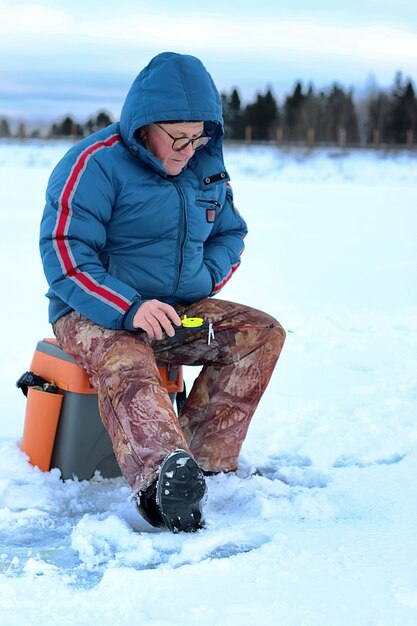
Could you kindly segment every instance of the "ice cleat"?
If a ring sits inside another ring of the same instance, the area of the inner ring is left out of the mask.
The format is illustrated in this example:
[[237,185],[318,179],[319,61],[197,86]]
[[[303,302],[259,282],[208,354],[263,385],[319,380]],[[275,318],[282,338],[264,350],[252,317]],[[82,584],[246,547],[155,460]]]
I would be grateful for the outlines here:
[[179,450],[168,455],[162,464],[159,477],[156,484],[156,503],[163,521],[168,529],[173,532],[194,532],[204,527],[202,511],[202,501],[206,492],[206,485],[203,472],[191,455],[183,450]]

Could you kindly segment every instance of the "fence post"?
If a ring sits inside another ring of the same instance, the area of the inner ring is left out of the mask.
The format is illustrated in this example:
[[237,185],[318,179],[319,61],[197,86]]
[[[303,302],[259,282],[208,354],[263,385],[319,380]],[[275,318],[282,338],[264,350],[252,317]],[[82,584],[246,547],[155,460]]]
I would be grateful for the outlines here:
[[344,127],[340,127],[339,129],[338,138],[339,147],[344,148],[346,147],[346,130]]
[[278,146],[281,146],[283,143],[283,131],[281,127],[278,127],[276,131],[276,141]]
[[25,125],[22,121],[18,126],[16,135],[20,140],[24,140],[26,137],[26,132]]
[[414,140],[414,136],[413,129],[408,129],[406,135],[406,140],[407,146],[410,150],[413,146]]
[[71,137],[74,142],[78,140],[79,136],[78,127],[76,122],[72,122],[71,125]]
[[375,128],[373,131],[373,145],[375,149],[378,149],[380,146],[380,130]]
[[250,145],[252,141],[252,126],[246,126],[245,129],[245,141],[247,145]]
[[313,128],[309,128],[307,132],[307,144],[309,148],[313,148],[315,143],[315,129]]

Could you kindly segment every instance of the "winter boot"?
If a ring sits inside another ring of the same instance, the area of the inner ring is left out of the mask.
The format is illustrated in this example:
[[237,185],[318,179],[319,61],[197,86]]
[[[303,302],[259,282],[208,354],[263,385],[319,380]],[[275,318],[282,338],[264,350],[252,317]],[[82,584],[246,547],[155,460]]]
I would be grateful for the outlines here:
[[138,506],[139,510],[145,519],[152,525],[157,527],[166,526],[171,532],[194,532],[203,527],[204,523],[201,507],[206,488],[203,472],[190,454],[182,450],[178,450],[167,456],[162,465],[158,479],[140,494]]
[[162,518],[161,513],[156,503],[156,491],[157,481],[155,481],[136,496],[136,502],[138,510],[144,519],[151,525],[155,527],[161,527],[165,526],[164,520]]
[[178,450],[168,456],[161,467],[156,490],[156,501],[166,526],[173,532],[194,532],[203,527],[204,523],[202,512],[202,501],[206,492],[206,484],[202,470],[190,454],[182,450]]

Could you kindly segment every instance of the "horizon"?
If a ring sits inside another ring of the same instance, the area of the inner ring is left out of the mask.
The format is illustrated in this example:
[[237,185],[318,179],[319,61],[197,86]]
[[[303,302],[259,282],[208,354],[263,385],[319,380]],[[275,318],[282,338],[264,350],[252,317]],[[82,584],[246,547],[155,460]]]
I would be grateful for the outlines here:
[[[82,125],[86,124],[90,119],[94,119],[99,113],[107,113],[113,122],[118,121],[119,114],[106,105],[81,96],[78,100],[74,100],[75,105],[74,109],[78,111],[78,115],[68,108],[60,113],[56,112],[50,115],[36,118],[30,112],[26,118],[22,115],[15,117],[4,114],[0,109],[0,120],[6,120],[11,128],[15,133],[19,125],[23,123],[29,132],[37,131],[44,132],[50,129],[54,124],[63,122],[68,117],[75,123]],[[258,94],[265,94],[267,90],[271,90],[279,109],[283,108],[287,97],[293,94],[296,84],[301,83],[304,94],[311,86],[317,95],[322,92],[327,95],[334,86],[339,86],[348,94],[349,90],[335,77],[326,88],[319,89],[311,82],[304,82],[298,79],[293,81],[292,88],[279,99],[270,84],[266,84],[263,89],[256,89],[253,95],[253,99],[244,99],[238,85],[230,88],[230,90],[221,92],[221,95],[230,95],[235,88],[241,99],[242,108],[254,103]],[[373,94],[383,92],[388,94],[394,90],[396,77],[400,76],[403,85],[410,81],[417,95],[417,88],[416,83],[410,75],[399,69],[394,75],[390,84],[383,87],[377,84],[371,75],[360,92],[353,91],[352,99],[355,107],[360,107],[361,102]],[[119,113],[123,104],[123,99],[118,103]],[[68,98],[60,98],[68,103]],[[55,101],[55,98],[51,97],[51,101]],[[82,102],[85,106],[80,106]],[[92,106],[88,108],[90,102]],[[60,100],[59,96],[56,100]]]

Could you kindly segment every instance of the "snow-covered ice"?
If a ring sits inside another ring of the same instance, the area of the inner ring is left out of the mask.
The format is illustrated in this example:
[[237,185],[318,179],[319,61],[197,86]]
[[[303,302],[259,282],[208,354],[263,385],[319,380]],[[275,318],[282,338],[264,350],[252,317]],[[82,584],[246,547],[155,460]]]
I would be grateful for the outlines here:
[[[155,626],[247,626],[273,624],[284,626],[413,626],[417,624],[417,547],[415,537],[417,513],[417,222],[417,154],[410,152],[393,153],[327,150],[279,150],[273,147],[227,147],[226,156],[237,206],[249,223],[250,232],[241,268],[220,296],[263,308],[277,317],[288,331],[286,344],[274,376],[250,427],[237,474],[208,477],[207,528],[197,533],[175,535],[149,527],[136,513],[123,478],[61,481],[58,469],[45,474],[29,465],[19,446],[26,402],[14,383],[28,367],[38,339],[52,335],[47,320],[46,288],[38,253],[38,232],[46,182],[53,166],[68,147],[67,143],[5,143],[0,144],[1,217],[0,241],[2,300],[2,399],[0,413],[0,617],[1,626],[101,624]],[[188,386],[196,372],[186,369]]]

